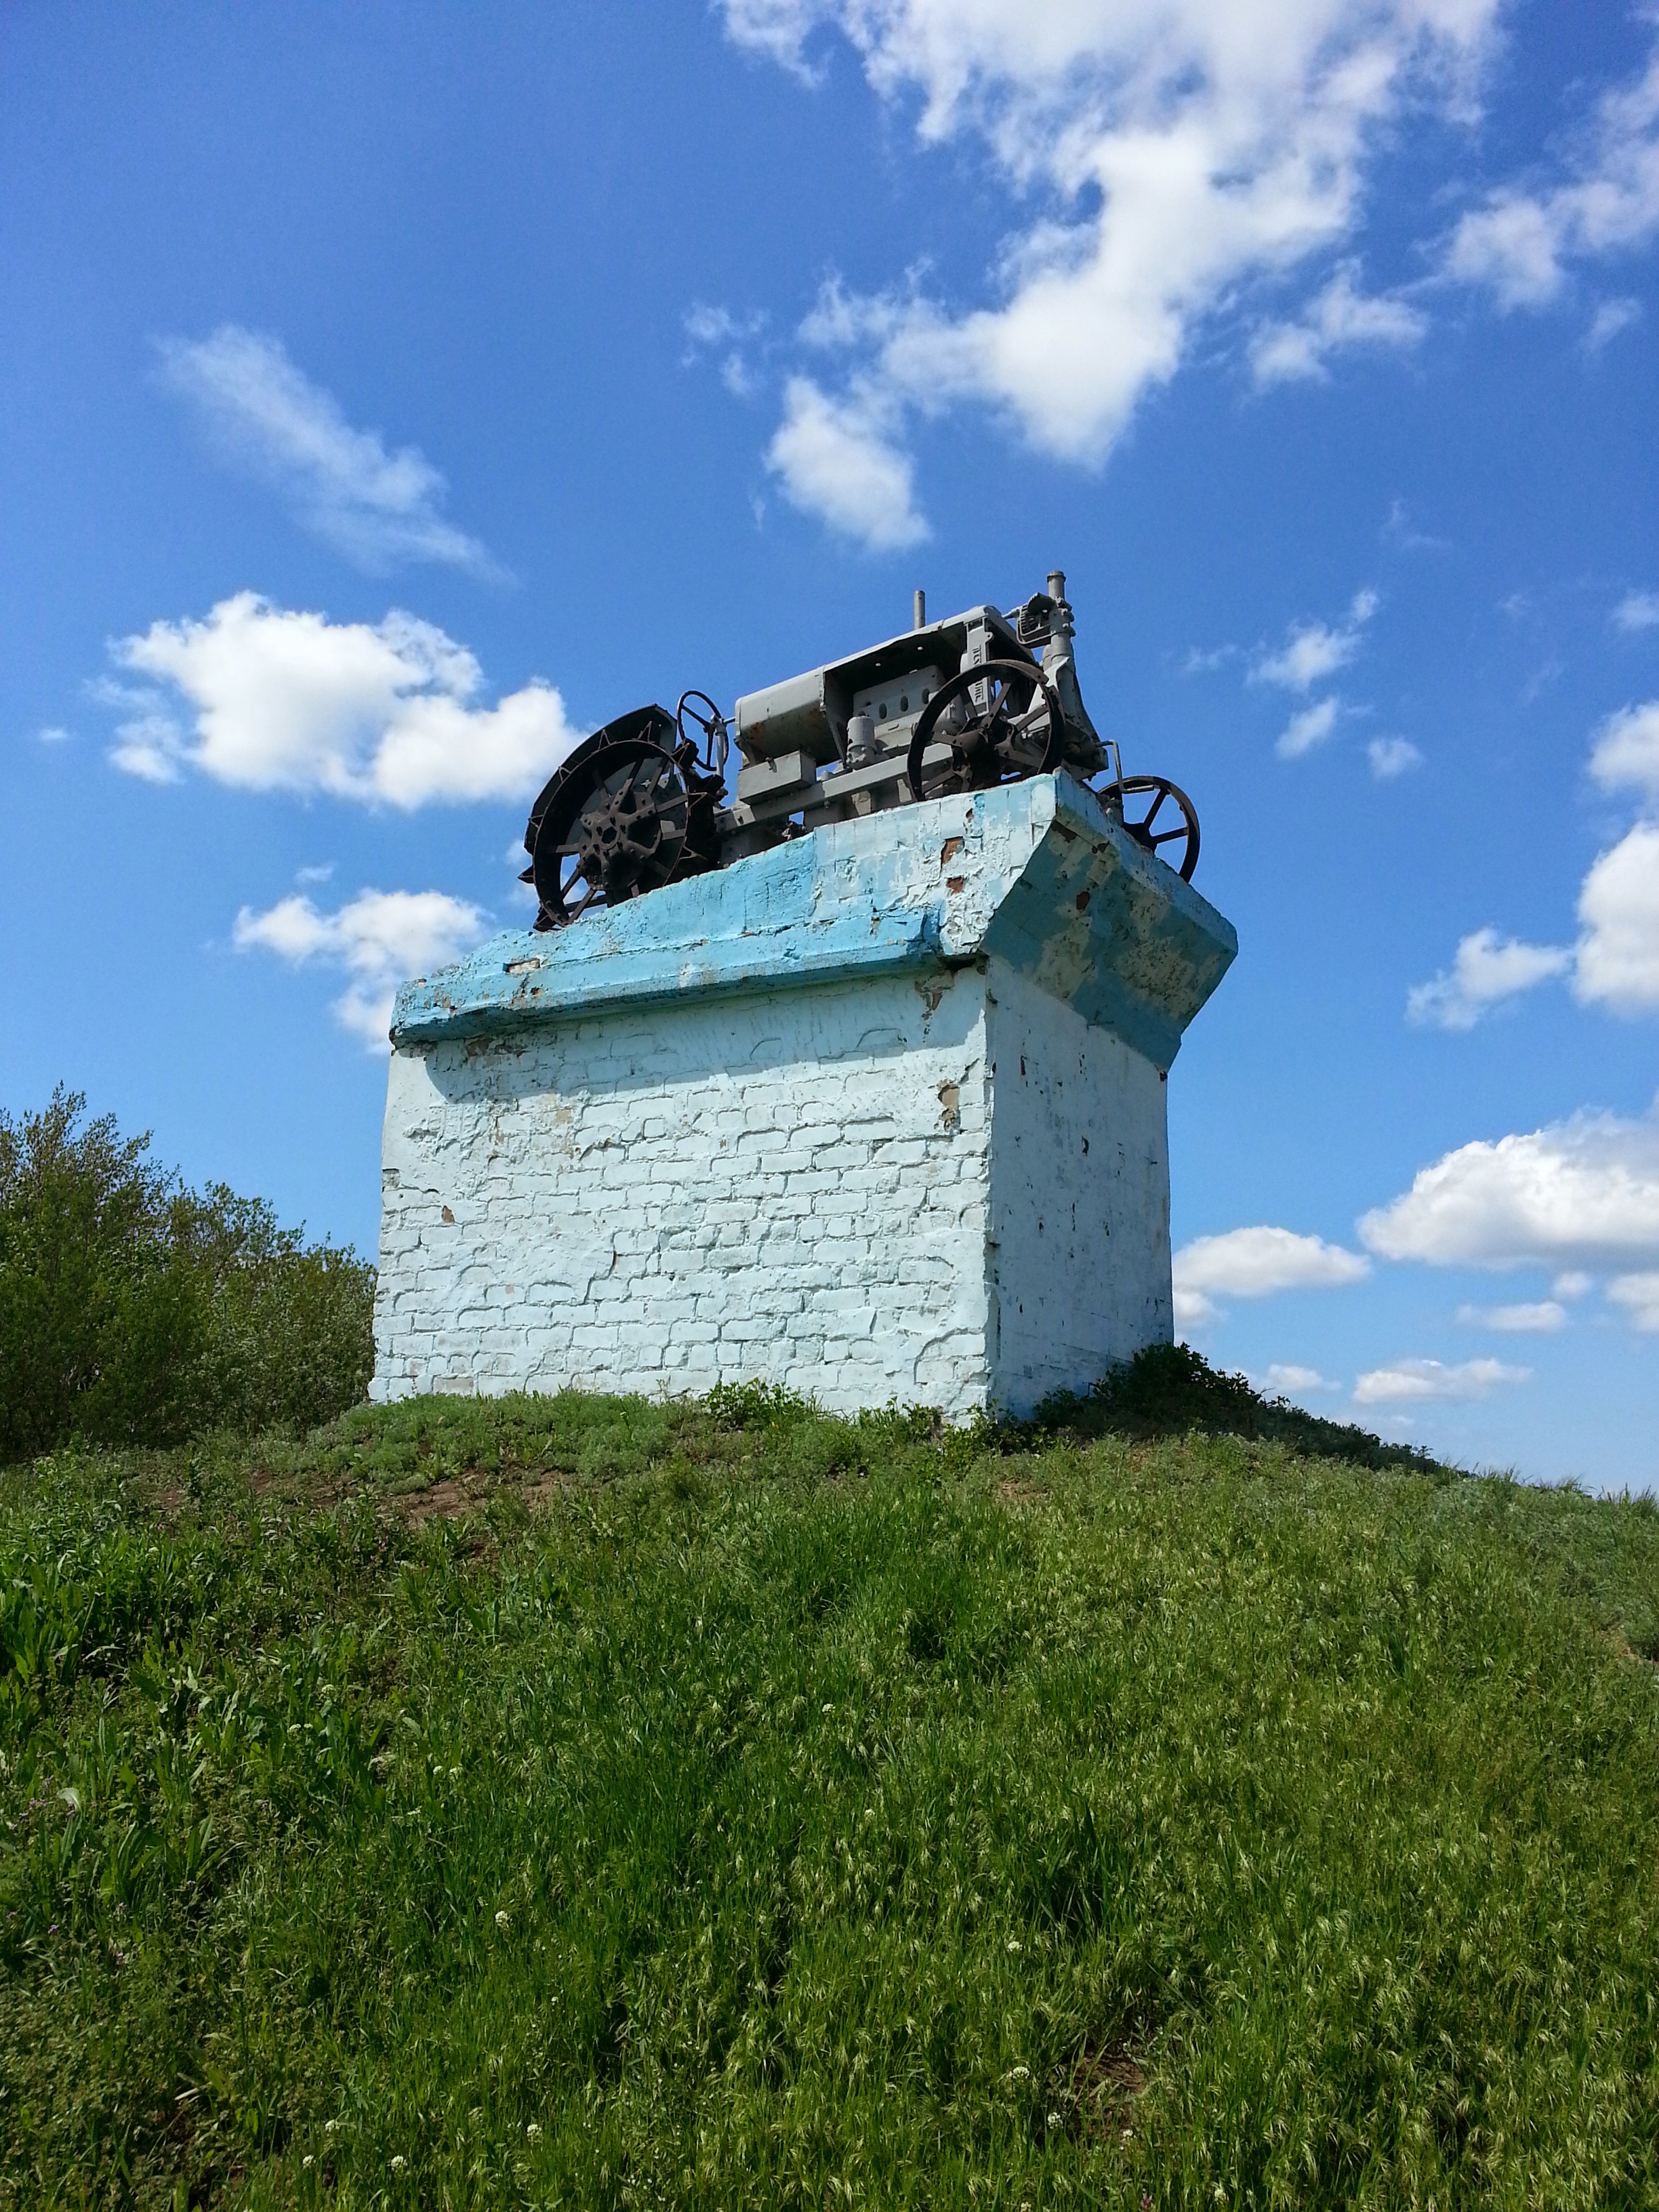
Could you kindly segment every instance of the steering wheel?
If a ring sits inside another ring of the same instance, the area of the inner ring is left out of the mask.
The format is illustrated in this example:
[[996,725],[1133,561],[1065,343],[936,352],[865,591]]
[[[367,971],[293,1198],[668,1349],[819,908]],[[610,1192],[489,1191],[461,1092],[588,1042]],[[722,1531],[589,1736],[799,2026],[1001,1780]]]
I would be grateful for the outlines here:
[[[685,726],[689,720],[700,732],[702,740],[699,760],[705,772],[723,775],[729,753],[729,731],[726,719],[717,705],[708,694],[692,689],[681,694],[674,719],[682,742],[691,742]],[[707,713],[698,712],[698,702]]]

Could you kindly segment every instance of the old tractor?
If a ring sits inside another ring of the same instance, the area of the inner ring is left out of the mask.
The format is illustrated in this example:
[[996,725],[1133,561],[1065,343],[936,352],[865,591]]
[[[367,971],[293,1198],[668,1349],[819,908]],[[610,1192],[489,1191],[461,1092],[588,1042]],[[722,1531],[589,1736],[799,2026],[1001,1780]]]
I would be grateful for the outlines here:
[[[1064,768],[1085,782],[1136,842],[1190,880],[1199,855],[1200,824],[1189,798],[1160,775],[1124,775],[1115,743],[1100,738],[1082,702],[1073,654],[1073,624],[1062,572],[1051,572],[1045,589],[1005,614],[988,604],[929,624],[922,592],[915,592],[913,628],[890,640],[738,699],[732,725],[704,692],[684,692],[673,714],[656,703],[621,714],[575,747],[549,781],[532,807],[524,840],[539,905],[536,927],[545,931],[830,824],[896,806],[996,786]],[[734,733],[738,760],[734,793],[726,784]]]

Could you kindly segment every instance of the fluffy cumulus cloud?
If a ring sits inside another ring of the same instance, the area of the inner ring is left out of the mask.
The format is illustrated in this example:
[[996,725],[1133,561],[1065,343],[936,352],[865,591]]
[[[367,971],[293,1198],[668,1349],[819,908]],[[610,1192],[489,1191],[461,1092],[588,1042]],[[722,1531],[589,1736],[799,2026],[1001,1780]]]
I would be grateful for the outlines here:
[[1643,815],[1622,839],[1598,857],[1584,879],[1578,902],[1580,934],[1575,954],[1574,990],[1580,1000],[1625,1016],[1638,1016],[1659,1009],[1659,701],[1647,701],[1611,714],[1595,733],[1589,764],[1592,778],[1604,791],[1635,793]]
[[1607,718],[1595,735],[1590,761],[1591,777],[1604,789],[1613,792],[1633,789],[1651,804],[1659,805],[1659,701],[1650,701],[1622,709]]
[[1451,968],[1407,992],[1407,1018],[1450,1030],[1468,1030],[1496,1006],[1547,981],[1571,975],[1573,992],[1581,1001],[1630,1018],[1659,1010],[1659,701],[1648,701],[1607,717],[1595,735],[1589,768],[1595,781],[1608,793],[1635,793],[1642,815],[1621,839],[1598,856],[1584,878],[1577,902],[1579,936],[1572,947],[1530,945],[1484,927],[1461,940]]
[[488,706],[478,702],[483,675],[474,657],[438,628],[395,610],[377,625],[331,623],[322,614],[280,609],[249,592],[219,603],[204,620],[163,621],[111,647],[113,661],[127,675],[149,679],[149,690],[118,686],[110,695],[126,712],[112,757],[120,769],[154,781],[173,781],[191,768],[228,785],[260,791],[317,792],[410,810],[432,802],[522,797],[548,775],[577,740],[557,690],[538,680]]
[[1282,647],[1259,653],[1251,669],[1251,679],[1304,694],[1349,664],[1358,651],[1364,629],[1376,611],[1380,600],[1376,592],[1367,587],[1356,593],[1344,621],[1334,624],[1314,621],[1293,623]]
[[1659,626],[1659,592],[1644,590],[1632,590],[1625,594],[1614,609],[1612,619],[1615,627],[1626,635],[1637,635]]
[[825,520],[832,528],[878,550],[896,550],[918,543],[929,532],[914,502],[912,463],[890,435],[890,410],[878,394],[866,390],[842,400],[829,397],[811,378],[792,377],[787,387],[784,417],[769,446],[766,460],[792,504]]
[[1292,1397],[1331,1390],[1339,1386],[1322,1376],[1316,1370],[1298,1364],[1271,1364],[1262,1379],[1264,1389],[1272,1394]]
[[1452,235],[1444,263],[1452,278],[1488,288],[1504,309],[1546,307],[1561,296],[1573,261],[1604,258],[1642,246],[1659,231],[1659,58],[1653,60],[1637,82],[1604,95],[1563,179],[1533,191],[1505,187],[1463,216]]
[[1607,1285],[1607,1297],[1627,1312],[1632,1326],[1644,1333],[1659,1333],[1659,1271],[1644,1271],[1615,1277]]
[[1577,909],[1582,932],[1576,954],[1574,988],[1580,999],[1625,1016],[1641,1015],[1659,1008],[1659,823],[1640,823],[1592,866],[1581,890]]
[[1536,945],[1502,937],[1489,927],[1472,933],[1460,941],[1451,969],[1409,990],[1407,1016],[1413,1023],[1462,1031],[1472,1028],[1494,1007],[1550,979],[1565,975],[1573,966],[1573,955],[1564,948]]
[[1537,1130],[1464,1145],[1419,1172],[1407,1193],[1362,1217],[1360,1239],[1370,1251],[1390,1260],[1498,1267],[1528,1264],[1628,1277],[1659,1263],[1659,1108],[1639,1118],[1585,1113]]
[[244,908],[237,917],[233,938],[239,950],[267,950],[295,966],[315,962],[344,969],[349,981],[333,1008],[340,1024],[373,1049],[385,1051],[397,984],[450,961],[479,940],[488,924],[482,909],[444,893],[367,890],[332,914],[322,912],[304,894],[291,895],[261,914]]
[[[1413,101],[1460,102],[1497,12],[1497,0],[1079,0],[1036,9],[1019,0],[724,0],[727,29],[736,41],[810,77],[817,33],[844,36],[884,101],[915,100],[923,144],[974,137],[1032,211],[1002,254],[989,301],[959,308],[917,290],[852,303],[832,329],[818,313],[804,338],[847,349],[850,402],[891,456],[904,413],[976,402],[1005,414],[1037,451],[1091,465],[1103,460],[1146,393],[1175,375],[1200,323],[1254,280],[1282,281],[1350,239],[1360,216],[1366,157]],[[1339,345],[1408,343],[1416,310],[1360,293],[1351,270],[1338,270],[1307,308],[1258,340],[1259,375],[1316,374]],[[774,449],[789,495],[816,511],[812,479],[793,477]],[[785,423],[813,404],[793,390]]]
[[304,525],[371,574],[412,562],[447,563],[482,574],[495,573],[495,565],[481,544],[442,519],[446,480],[415,447],[388,451],[379,432],[353,428],[333,396],[306,377],[276,338],[226,324],[204,340],[163,339],[159,344],[162,380],[196,411],[216,448],[228,461],[274,486]]
[[1274,1226],[1249,1226],[1192,1241],[1174,1255],[1173,1275],[1176,1320],[1194,1326],[1216,1316],[1218,1297],[1255,1298],[1291,1290],[1342,1286],[1363,1279],[1370,1271],[1366,1257],[1320,1238]]
[[1485,1397],[1496,1387],[1520,1384],[1530,1380],[1532,1370],[1487,1358],[1449,1364],[1429,1358],[1409,1358],[1360,1374],[1355,1384],[1354,1401],[1361,1406],[1419,1403],[1431,1401],[1463,1401]]

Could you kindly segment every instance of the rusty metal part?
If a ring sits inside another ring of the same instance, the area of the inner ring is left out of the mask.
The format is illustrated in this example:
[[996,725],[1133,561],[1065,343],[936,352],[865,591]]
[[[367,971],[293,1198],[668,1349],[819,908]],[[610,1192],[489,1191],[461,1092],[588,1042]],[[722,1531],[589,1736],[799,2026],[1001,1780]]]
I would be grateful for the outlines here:
[[576,748],[542,792],[525,835],[540,907],[535,927],[546,931],[575,920],[597,904],[613,905],[717,865],[714,817],[720,781],[698,773],[694,744],[678,738],[674,719],[655,705],[620,718]]
[[[1167,778],[1152,774],[1123,778],[1114,787],[1114,797],[1121,796],[1121,815],[1125,828],[1138,844],[1177,870],[1183,880],[1190,881],[1199,857],[1200,830],[1196,810],[1188,795]],[[1176,846],[1179,849],[1167,852],[1163,848]],[[1173,801],[1170,812],[1163,811]],[[1154,827],[1162,817],[1163,827]]]
[[[705,774],[723,778],[729,755],[730,740],[728,722],[715,702],[705,693],[694,689],[686,690],[679,697],[674,720],[681,742],[691,744],[697,753],[698,764]],[[685,726],[688,720],[701,734],[702,744],[700,750]],[[699,711],[699,704],[708,711],[705,714]]]
[[915,722],[908,750],[907,773],[911,798],[920,800],[992,786],[1049,771],[1060,763],[1065,726],[1059,699],[1046,677],[1031,665],[997,659],[964,668],[935,690]]
[[[617,718],[576,748],[538,796],[525,834],[543,929],[769,848],[780,842],[915,800],[983,789],[1064,768],[1091,787],[1098,802],[1143,848],[1191,880],[1200,851],[1197,813],[1186,794],[1164,776],[1124,777],[1116,744],[1098,734],[1082,702],[1074,660],[1074,626],[1063,572],[1054,570],[1044,590],[1005,614],[988,603],[930,623],[918,593],[912,629],[737,700],[731,721],[706,692],[684,690],[672,715],[655,703]],[[731,797],[724,780],[734,737],[738,754]]]

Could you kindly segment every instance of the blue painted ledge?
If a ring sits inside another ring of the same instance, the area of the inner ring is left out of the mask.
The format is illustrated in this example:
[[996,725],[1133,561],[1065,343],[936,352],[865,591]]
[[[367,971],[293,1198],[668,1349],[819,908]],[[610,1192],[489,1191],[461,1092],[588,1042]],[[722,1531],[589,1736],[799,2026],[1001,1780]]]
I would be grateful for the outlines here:
[[604,1008],[680,1000],[689,994],[783,988],[1002,957],[1032,981],[1166,1068],[1184,1030],[1230,966],[1238,946],[1231,925],[1171,871],[1139,848],[1086,789],[1062,774],[842,823],[553,933],[512,932],[491,939],[460,962],[398,991],[391,1035],[398,1049],[571,1018]]

